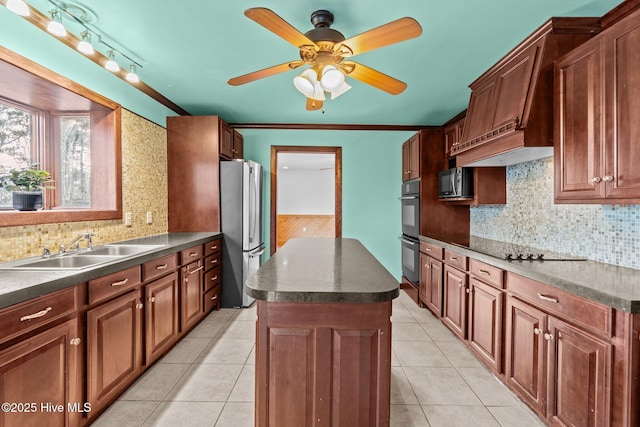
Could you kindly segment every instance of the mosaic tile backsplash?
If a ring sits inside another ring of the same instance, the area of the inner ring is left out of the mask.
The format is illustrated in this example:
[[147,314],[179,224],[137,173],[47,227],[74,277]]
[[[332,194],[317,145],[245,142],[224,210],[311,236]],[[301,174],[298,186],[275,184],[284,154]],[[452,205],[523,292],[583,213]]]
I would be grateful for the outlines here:
[[[96,234],[92,241],[97,245],[147,236],[168,232],[167,168],[166,129],[133,113],[122,109],[122,172],[123,212],[132,212],[132,226],[127,228],[122,220],[95,221],[8,227],[0,227],[0,262],[37,255],[42,252],[42,246],[47,246],[54,252],[60,243],[66,243],[79,234],[89,231]],[[146,211],[151,211],[153,216],[152,224],[146,224]]]
[[503,206],[484,206],[471,208],[471,235],[584,257],[601,262],[640,269],[640,205],[619,206],[615,205],[557,205],[553,203],[554,194],[553,185],[554,174],[553,157],[514,165],[507,167],[507,204]]

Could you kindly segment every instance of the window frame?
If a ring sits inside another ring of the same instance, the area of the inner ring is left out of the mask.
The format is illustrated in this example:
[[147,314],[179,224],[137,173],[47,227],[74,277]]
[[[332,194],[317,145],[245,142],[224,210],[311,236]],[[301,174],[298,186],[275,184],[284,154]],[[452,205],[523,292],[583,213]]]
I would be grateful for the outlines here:
[[[92,164],[92,206],[88,208],[63,208],[52,206],[51,200],[56,197],[55,190],[46,190],[45,199],[45,209],[33,212],[23,212],[11,210],[0,210],[0,227],[83,221],[113,220],[122,218],[122,169],[121,146],[121,106],[114,102],[60,75],[5,48],[0,45],[0,66],[12,65],[10,78],[15,78],[17,87],[25,93],[30,93],[36,101],[28,103],[0,93],[1,97],[20,108],[35,111],[34,120],[38,120],[38,124],[33,123],[32,133],[41,132],[35,138],[44,138],[44,144],[35,143],[38,152],[31,154],[43,167],[50,168],[55,165],[55,153],[49,149],[42,151],[43,145],[56,146],[52,142],[55,118],[64,115],[88,114],[91,121],[92,143],[92,157],[100,159],[99,164]],[[57,95],[64,98],[63,102],[75,102],[91,108],[70,108],[63,111],[36,105],[39,98],[44,102],[51,102],[51,98]],[[98,200],[93,200],[95,194]]]

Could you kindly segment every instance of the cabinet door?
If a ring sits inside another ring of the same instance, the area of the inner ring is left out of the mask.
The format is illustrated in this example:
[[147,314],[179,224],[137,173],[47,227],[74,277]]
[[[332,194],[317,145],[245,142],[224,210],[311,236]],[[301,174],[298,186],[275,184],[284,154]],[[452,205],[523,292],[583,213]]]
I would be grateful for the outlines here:
[[472,277],[470,281],[468,338],[472,350],[496,372],[501,374],[502,368],[502,343],[503,301],[504,297],[503,292]]
[[548,328],[548,333],[544,335],[549,347],[548,356],[548,378],[549,390],[547,416],[554,426],[609,426],[608,418],[609,404],[608,394],[611,378],[611,345],[550,316]]
[[442,313],[442,321],[447,326],[457,335],[463,340],[466,338],[467,318],[467,275],[457,269],[445,264],[444,269],[444,280],[443,284],[444,290],[444,303]]
[[[81,411],[90,409],[83,406],[82,391],[79,384],[79,376],[82,371],[80,363],[82,348],[79,338],[77,319],[72,319],[29,338],[0,352],[0,390],[2,402],[8,402],[23,406],[11,411],[0,411],[0,425],[6,427],[43,426],[80,426]],[[78,405],[77,410],[69,412],[69,404]],[[50,404],[44,410],[41,404]]]
[[410,153],[409,158],[409,179],[414,179],[420,177],[420,135],[416,134],[409,139],[409,149]]
[[242,159],[243,157],[243,136],[239,132],[234,129],[233,132],[233,158],[236,159]]
[[605,197],[605,184],[603,180],[603,154],[604,144],[602,132],[603,117],[601,45],[595,40],[581,46],[566,56],[556,66],[556,126],[555,171],[556,201],[578,199],[596,199]]
[[631,17],[608,34],[605,40],[606,48],[606,58],[604,62],[611,68],[611,72],[606,75],[607,110],[606,123],[606,129],[614,129],[608,135],[612,140],[607,149],[607,162],[603,178],[607,180],[607,197],[640,199],[640,151],[638,147],[640,139],[640,101],[638,97],[640,90],[640,57],[638,53],[640,49],[640,14],[635,13],[635,17]]
[[220,120],[220,156],[229,159],[233,159],[233,137],[234,139],[233,129],[226,123]]
[[473,89],[470,99],[469,104],[462,141],[463,143],[474,139],[490,131],[490,125],[492,121],[494,100],[494,95],[496,84],[496,76],[493,76],[480,86]]
[[149,365],[159,357],[177,338],[179,331],[179,315],[178,284],[178,274],[174,272],[145,286],[145,298],[146,302],[145,311],[145,332],[146,342],[145,349],[146,359],[146,365]]
[[203,314],[202,303],[202,273],[203,267],[201,259],[182,268],[181,273],[180,295],[181,299],[181,331],[184,332],[197,323]]
[[406,181],[410,179],[410,144],[407,140],[402,146],[402,182]]
[[442,261],[437,260],[427,256],[429,264],[429,278],[428,283],[429,285],[427,291],[428,292],[427,305],[433,313],[438,316],[442,316],[443,288],[443,280]]
[[543,335],[546,330],[547,318],[546,314],[512,297],[508,297],[507,302],[505,378],[507,382],[516,393],[532,407],[545,416],[544,398],[546,394],[545,373],[545,342]]
[[113,397],[134,381],[141,372],[142,360],[142,305],[139,290],[135,290],[92,309],[87,312],[87,396],[93,410],[98,410],[111,401]]
[[420,262],[419,285],[419,297],[420,301],[424,304],[428,304],[430,281],[431,277],[430,272],[429,257],[421,252],[420,254]]

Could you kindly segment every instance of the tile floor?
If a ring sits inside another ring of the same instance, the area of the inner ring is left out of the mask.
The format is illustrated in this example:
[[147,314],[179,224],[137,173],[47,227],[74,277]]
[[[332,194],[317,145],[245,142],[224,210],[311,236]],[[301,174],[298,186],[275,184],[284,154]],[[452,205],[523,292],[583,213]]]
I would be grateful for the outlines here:
[[[254,401],[254,342],[256,310],[255,305],[247,309],[223,309],[211,314],[147,372],[108,409],[92,426],[98,427],[202,426],[217,427],[253,427]],[[425,309],[421,309],[402,291],[393,304],[391,427],[511,426],[516,427],[543,426],[536,416],[504,386],[484,368],[441,322]]]

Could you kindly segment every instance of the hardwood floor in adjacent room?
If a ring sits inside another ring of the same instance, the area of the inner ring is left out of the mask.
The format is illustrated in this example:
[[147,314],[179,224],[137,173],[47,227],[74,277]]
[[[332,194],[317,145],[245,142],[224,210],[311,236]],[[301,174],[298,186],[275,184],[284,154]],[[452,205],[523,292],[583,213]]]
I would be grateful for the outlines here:
[[[254,360],[256,304],[249,309],[224,309],[212,313],[172,350],[149,370],[94,423],[95,427],[207,426],[212,427],[254,427]],[[393,301],[391,427],[466,427],[471,426],[540,427],[544,424],[482,365],[471,354],[446,327],[427,310],[418,308],[405,293],[401,292],[399,297]]]

